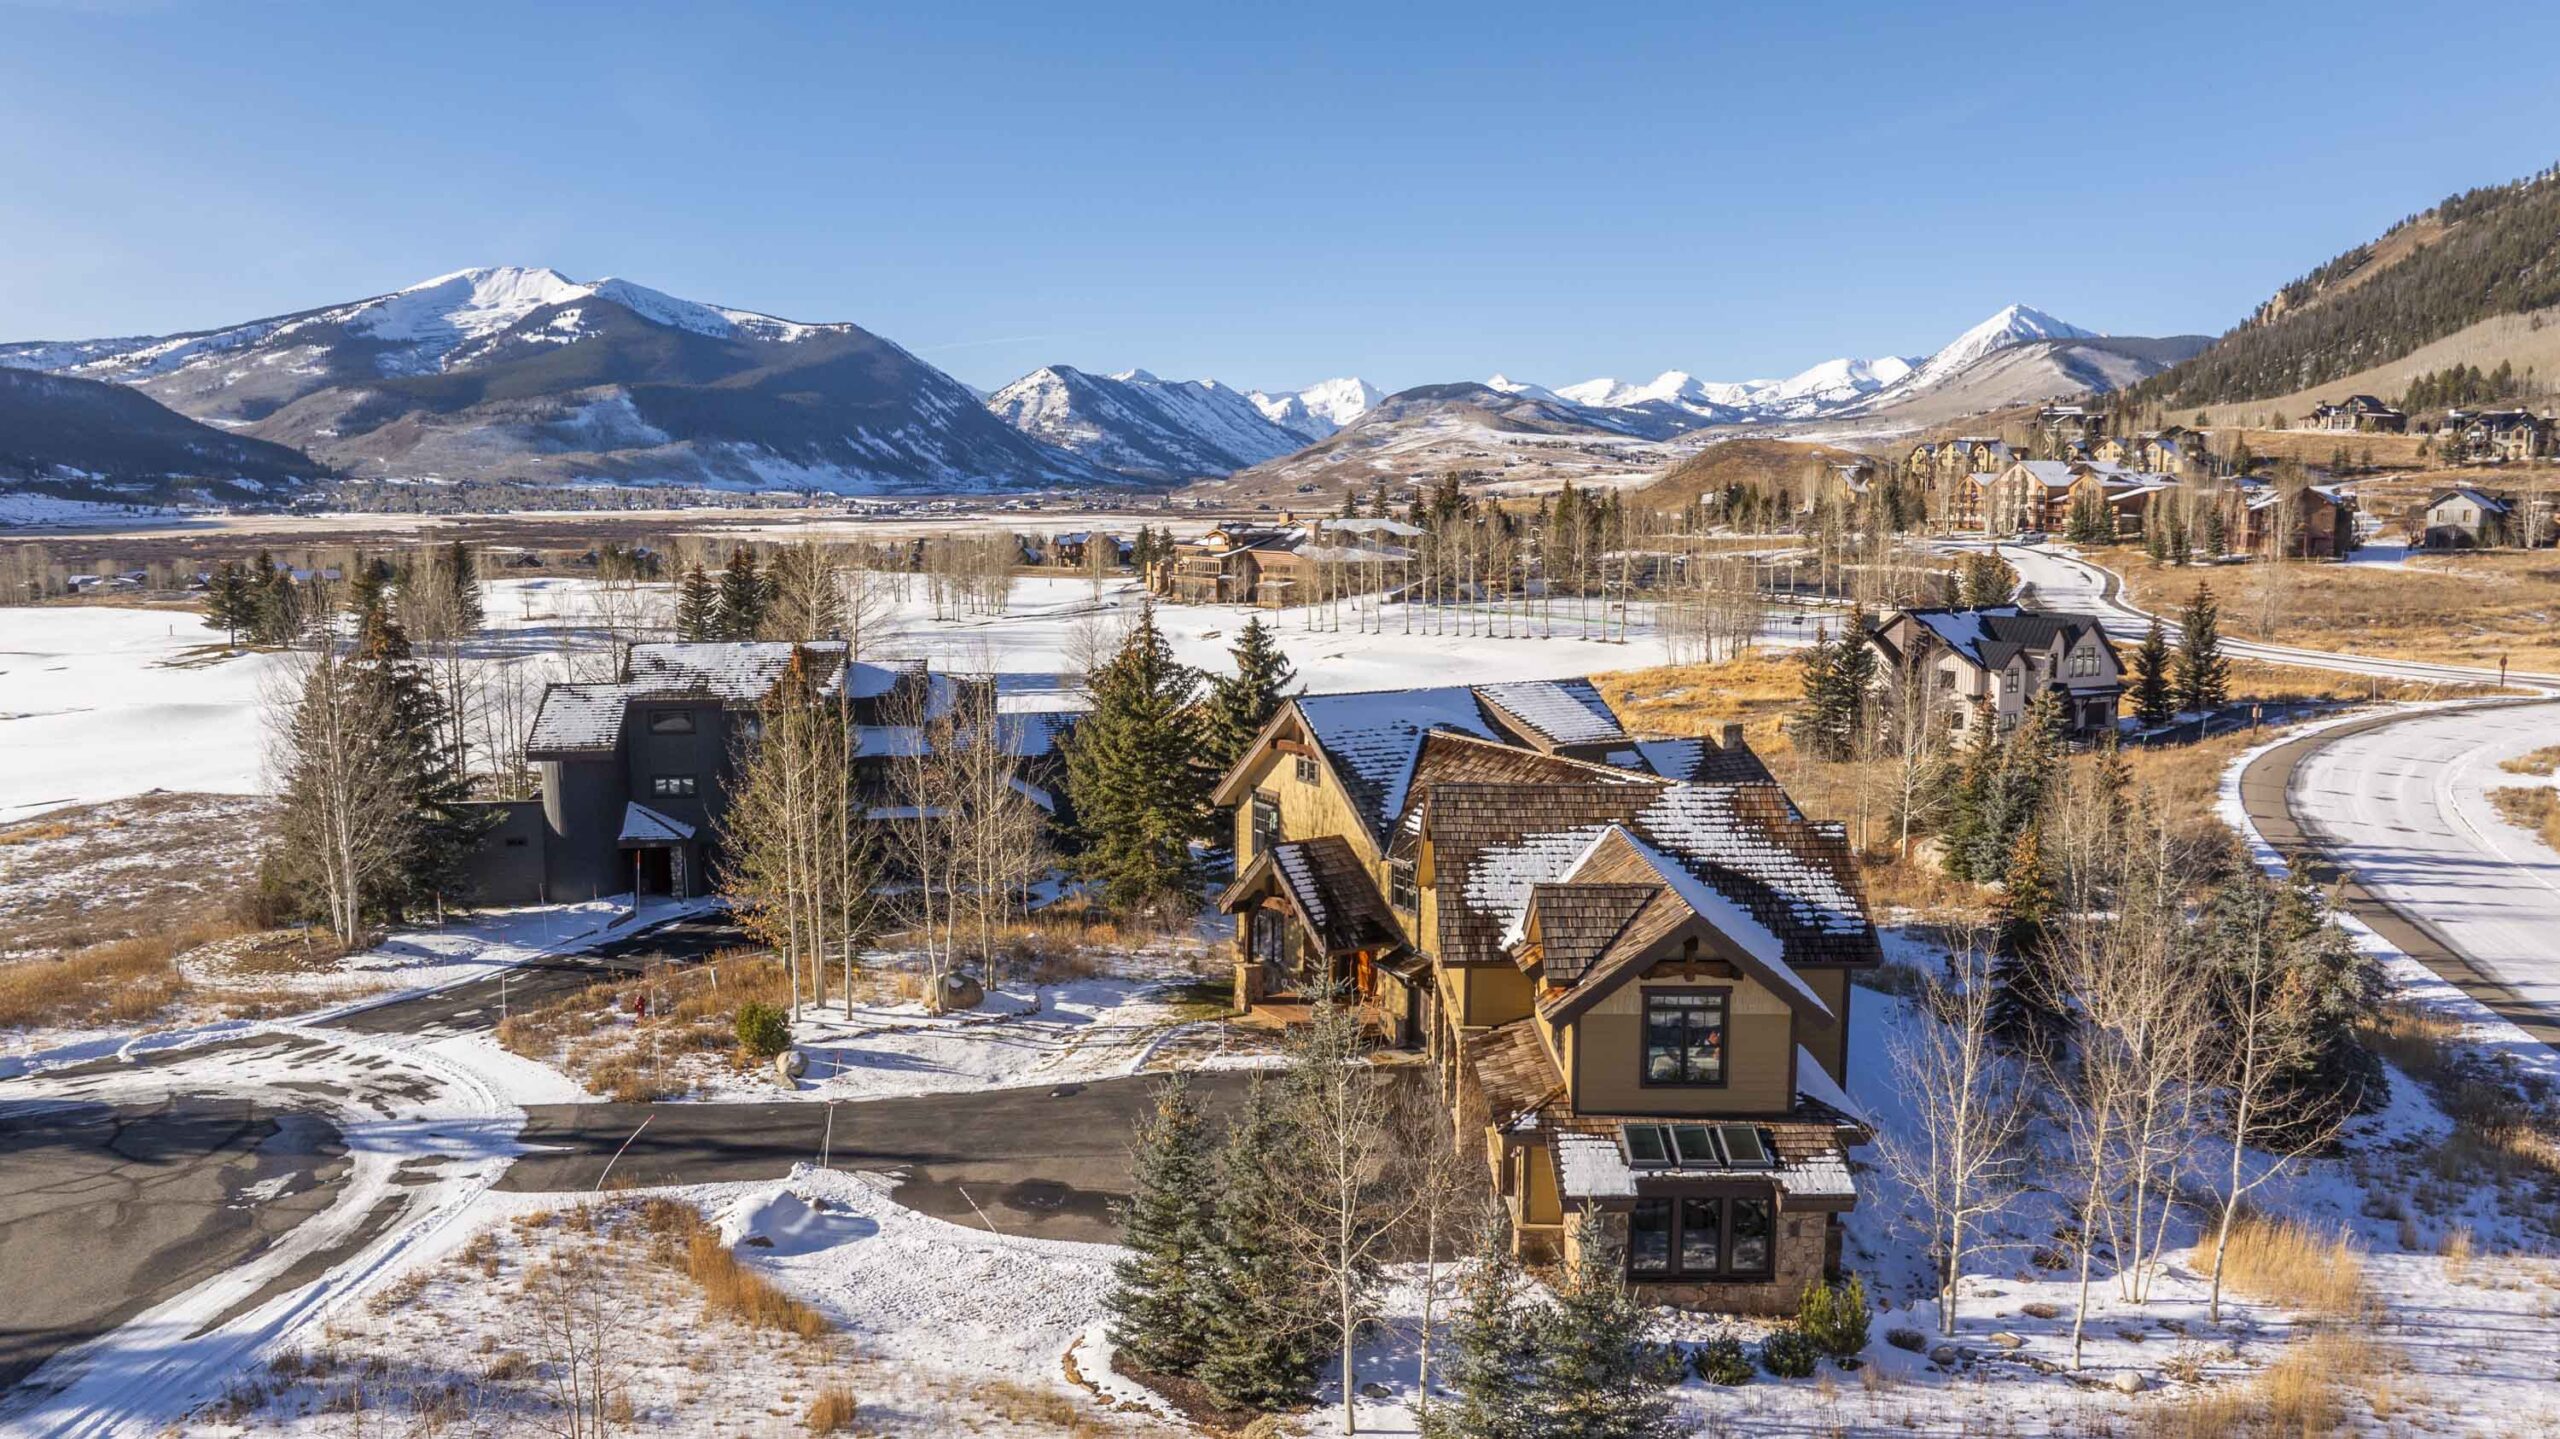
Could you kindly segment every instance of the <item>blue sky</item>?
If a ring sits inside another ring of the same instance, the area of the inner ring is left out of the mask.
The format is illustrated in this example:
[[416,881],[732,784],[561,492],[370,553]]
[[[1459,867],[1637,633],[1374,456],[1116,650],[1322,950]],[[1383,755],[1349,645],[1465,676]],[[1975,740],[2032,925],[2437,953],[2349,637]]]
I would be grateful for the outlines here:
[[2404,5],[1579,5],[445,4],[0,0],[0,338],[63,338],[201,327],[352,298],[474,264],[538,264],[806,320],[854,320],[985,386],[1051,361],[1274,387],[1354,372],[1391,387],[1504,371],[1550,383],[1685,368],[1715,379],[1786,373],[1837,354],[1923,353],[2013,299],[2112,333],[2219,332],[2282,281],[2448,192],[2560,161],[2560,90],[2500,57],[2555,53],[2560,6],[2478,3],[2444,26]]

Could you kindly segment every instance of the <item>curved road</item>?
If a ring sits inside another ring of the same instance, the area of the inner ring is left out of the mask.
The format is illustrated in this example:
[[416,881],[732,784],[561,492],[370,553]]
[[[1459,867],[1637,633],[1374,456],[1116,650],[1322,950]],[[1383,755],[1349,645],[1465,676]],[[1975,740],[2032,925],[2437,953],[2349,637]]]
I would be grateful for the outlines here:
[[[2413,714],[2395,713],[2318,730],[2275,746],[2251,761],[2240,776],[2240,800],[2259,833],[2292,864],[2337,887],[2341,904],[2396,947],[2545,1043],[2560,1045],[2560,855],[2496,814],[2488,790],[2549,781],[2501,770],[2499,762],[2560,741],[2560,701],[2498,701]],[[2098,619],[2112,638],[2139,640],[2153,616],[2123,601],[2119,576],[2094,563],[2041,546],[1998,545],[2043,608]],[[2427,682],[2497,683],[2497,670],[2226,640],[2227,652],[2265,662]],[[2509,686],[2560,694],[2560,676],[2513,671]]]

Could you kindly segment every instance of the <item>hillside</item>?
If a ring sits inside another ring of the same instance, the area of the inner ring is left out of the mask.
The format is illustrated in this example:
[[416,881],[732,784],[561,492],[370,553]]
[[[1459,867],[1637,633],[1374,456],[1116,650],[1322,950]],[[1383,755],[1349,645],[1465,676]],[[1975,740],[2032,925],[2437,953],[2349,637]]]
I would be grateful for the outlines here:
[[2284,287],[2245,322],[2198,356],[2134,387],[2133,398],[2175,411],[2312,393],[2379,370],[2494,317],[2519,315],[2560,304],[2560,169],[2515,182],[2465,192],[2332,259]]
[[1768,492],[1783,483],[1801,486],[1829,464],[1867,458],[1856,451],[1821,444],[1762,438],[1744,438],[1713,443],[1675,464],[1652,483],[1630,495],[1630,504],[1658,511],[1680,510],[1702,495],[1719,492],[1735,484]]
[[454,477],[527,483],[621,482],[844,492],[968,491],[1127,483],[1122,477],[1019,433],[988,412],[969,389],[886,339],[850,324],[806,324],[677,298],[621,280],[574,281],[551,270],[504,267],[456,272],[387,295],[196,333],[134,340],[0,345],[0,364],[128,383],[180,413],[293,447],[362,477]]
[[[2365,392],[2397,405],[2413,381],[2462,364],[2490,372],[2504,362],[2520,374],[2529,372],[2546,385],[2560,375],[2560,307],[2499,316],[2481,320],[2392,360],[2320,384],[2278,395],[2194,407],[2219,423],[2256,427],[2268,425],[2279,415],[2298,425],[2315,406]],[[2188,408],[2163,407],[2164,417],[2183,420],[2192,418]],[[2418,416],[2431,424],[2441,415]]]
[[1307,443],[1305,436],[1272,420],[1246,395],[1211,381],[1165,381],[1140,369],[1107,377],[1052,364],[1009,384],[986,401],[989,410],[1023,433],[1134,479],[1173,482],[1222,475],[1298,450]]
[[225,432],[176,413],[139,391],[112,383],[12,369],[0,369],[0,486],[70,497],[153,503],[183,500],[241,502],[276,501],[326,473],[325,467],[290,447]]

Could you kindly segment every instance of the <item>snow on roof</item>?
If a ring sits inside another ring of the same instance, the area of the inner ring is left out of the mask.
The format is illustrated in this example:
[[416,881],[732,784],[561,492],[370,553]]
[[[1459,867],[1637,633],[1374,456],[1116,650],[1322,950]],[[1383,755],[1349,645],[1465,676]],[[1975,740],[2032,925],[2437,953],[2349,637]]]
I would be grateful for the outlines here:
[[2040,482],[2051,488],[2066,488],[2075,480],[2071,464],[2061,461],[2030,461],[2020,461],[2017,468],[2024,469]]
[[621,844],[643,844],[676,843],[693,838],[696,831],[693,827],[637,802],[630,802],[626,806],[620,837]]
[[1374,833],[1383,833],[1404,807],[1406,790],[1425,734],[1438,728],[1493,741],[1500,738],[1487,723],[1473,691],[1463,685],[1301,697],[1294,702],[1314,741],[1331,757]]
[[1633,1173],[1614,1136],[1580,1131],[1564,1131],[1556,1134],[1556,1153],[1562,1193],[1569,1198],[1632,1198],[1637,1193]]
[[620,685],[557,683],[547,688],[525,746],[527,754],[610,750],[617,744],[626,701]]
[[624,667],[624,684],[632,686],[634,699],[648,695],[707,694],[736,705],[760,702],[782,676],[796,650],[807,649],[827,664],[831,681],[845,649],[842,641],[823,641],[802,645],[786,642],[735,641],[706,643],[644,643],[631,646]]
[[1007,782],[1012,789],[1045,812],[1053,814],[1057,811],[1057,801],[1050,791],[1012,775]]
[[1630,833],[1625,838],[1685,903],[1718,932],[1768,968],[1772,975],[1820,1014],[1831,1016],[1829,1007],[1786,961],[1784,942],[1745,907],[1652,844]]
[[1873,1125],[1851,1100],[1845,1091],[1803,1046],[1796,1048],[1796,1086],[1800,1095],[1836,1111],[1844,1117],[1872,1129]]
[[1422,528],[1405,522],[1384,518],[1345,518],[1322,521],[1321,528],[1327,532],[1344,532],[1367,535],[1388,535],[1407,538],[1420,536],[1425,532]]
[[1564,877],[1615,826],[1603,824],[1526,835],[1514,842],[1490,844],[1479,850],[1466,870],[1464,895],[1467,909],[1504,920],[1503,944],[1517,944],[1519,928],[1535,886]]
[[1564,679],[1508,682],[1478,686],[1478,691],[1507,714],[1533,727],[1550,740],[1562,744],[1610,741],[1626,737],[1617,717],[1587,678]]

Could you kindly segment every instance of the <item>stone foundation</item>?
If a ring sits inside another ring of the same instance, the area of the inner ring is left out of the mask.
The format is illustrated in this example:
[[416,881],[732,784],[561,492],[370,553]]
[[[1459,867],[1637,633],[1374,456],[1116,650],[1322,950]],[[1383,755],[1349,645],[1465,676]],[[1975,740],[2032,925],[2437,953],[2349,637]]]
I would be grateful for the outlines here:
[[[1828,1252],[1829,1216],[1820,1212],[1797,1212],[1778,1215],[1774,1278],[1765,1281],[1734,1283],[1640,1281],[1631,1285],[1639,1301],[1732,1314],[1778,1317],[1795,1315],[1805,1289],[1824,1282]],[[1601,1241],[1606,1251],[1598,1260],[1623,1272],[1628,1217],[1624,1211],[1602,1211],[1599,1215]],[[1569,1263],[1579,1252],[1577,1225],[1568,1224],[1563,1233],[1564,1256]]]

